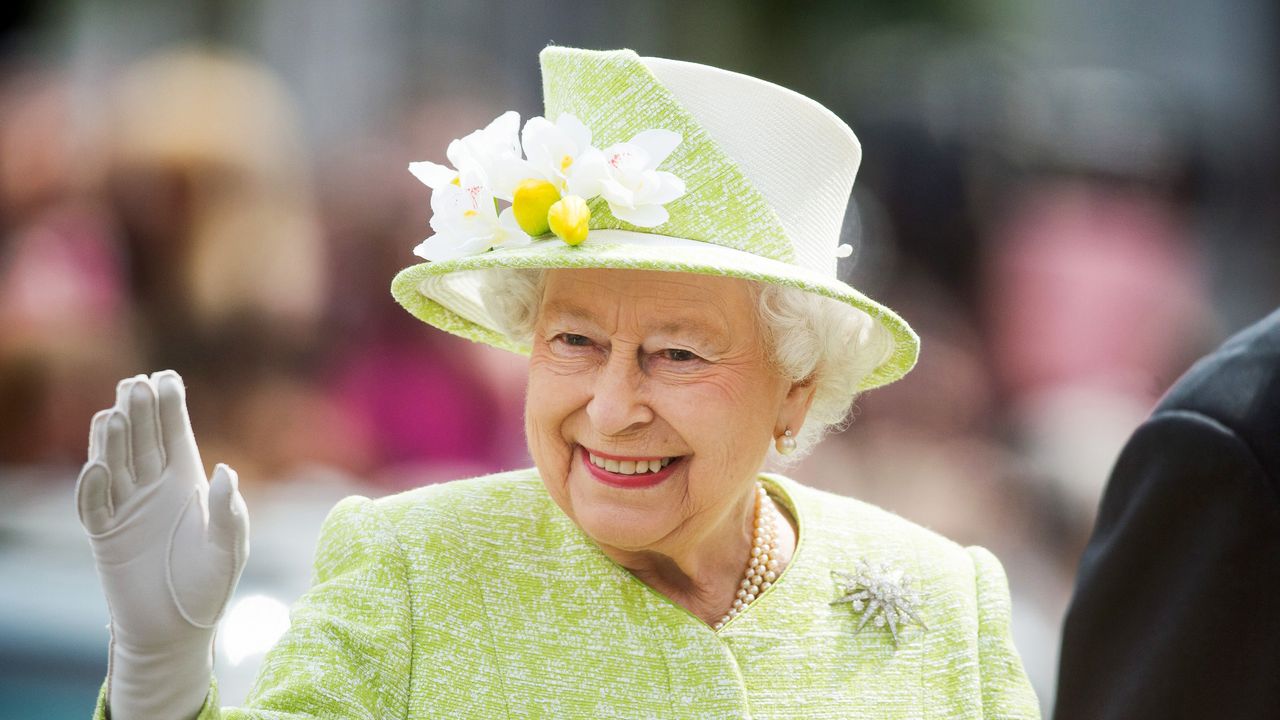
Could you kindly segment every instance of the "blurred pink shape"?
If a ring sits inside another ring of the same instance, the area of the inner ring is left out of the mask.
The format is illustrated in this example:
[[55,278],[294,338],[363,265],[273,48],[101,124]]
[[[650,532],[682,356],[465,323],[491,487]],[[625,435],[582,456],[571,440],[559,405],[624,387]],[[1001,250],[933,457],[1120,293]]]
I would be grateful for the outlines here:
[[988,307],[994,336],[996,360],[1007,389],[1021,397],[1053,386],[1082,383],[1153,401],[1176,372],[1188,346],[1200,339],[1208,303],[1198,259],[1190,248],[1186,223],[1174,206],[1150,192],[1071,181],[1053,181],[1030,192],[995,235],[988,271]]
[[127,305],[122,264],[118,248],[112,239],[109,218],[95,208],[72,205],[46,212],[12,238],[0,262],[0,346],[11,348],[22,345],[60,346],[70,342],[89,342],[89,337],[100,337],[126,320]]
[[338,370],[334,386],[339,403],[355,418],[359,419],[369,433],[374,456],[381,465],[442,465],[485,472],[499,469],[505,459],[503,432],[509,425],[489,386],[454,351],[452,344],[435,341],[375,339],[365,344]]

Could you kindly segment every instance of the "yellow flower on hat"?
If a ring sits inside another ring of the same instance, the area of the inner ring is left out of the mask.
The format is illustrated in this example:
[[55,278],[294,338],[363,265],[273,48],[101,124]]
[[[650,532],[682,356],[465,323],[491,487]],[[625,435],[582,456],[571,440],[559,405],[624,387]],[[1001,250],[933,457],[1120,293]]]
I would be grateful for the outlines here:
[[579,245],[586,239],[589,230],[590,210],[586,203],[581,197],[574,195],[569,195],[551,205],[548,214],[548,220],[551,231],[572,247]]
[[560,193],[552,182],[543,179],[529,178],[520,182],[515,189],[512,206],[516,220],[524,231],[533,237],[551,232],[547,213],[554,203],[560,200]]

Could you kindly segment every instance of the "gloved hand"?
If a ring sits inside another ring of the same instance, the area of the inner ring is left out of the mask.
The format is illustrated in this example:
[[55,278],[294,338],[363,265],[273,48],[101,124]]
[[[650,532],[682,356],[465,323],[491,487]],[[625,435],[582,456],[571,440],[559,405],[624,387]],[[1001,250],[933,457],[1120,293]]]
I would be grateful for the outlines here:
[[95,414],[91,427],[88,460],[77,481],[78,515],[89,537],[112,620],[108,678],[108,707],[113,720],[194,718],[208,693],[212,669],[214,632],[248,557],[248,517],[235,472],[221,463],[207,481],[186,410],[183,382],[176,372],[164,371],[119,382],[115,407]]

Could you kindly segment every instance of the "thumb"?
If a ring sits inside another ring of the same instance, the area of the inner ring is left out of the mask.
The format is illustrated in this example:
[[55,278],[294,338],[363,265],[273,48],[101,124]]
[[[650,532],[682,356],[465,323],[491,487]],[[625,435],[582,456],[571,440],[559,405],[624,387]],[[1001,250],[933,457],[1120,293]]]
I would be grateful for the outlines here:
[[226,464],[218,463],[211,477],[208,500],[209,516],[210,521],[209,530],[212,542],[218,547],[234,557],[237,567],[242,567],[249,551],[249,519],[246,505],[238,489],[238,474]]
[[77,506],[81,522],[86,531],[92,535],[104,533],[111,527],[112,507],[109,487],[110,479],[108,469],[100,462],[91,462],[84,467],[78,479],[76,488]]

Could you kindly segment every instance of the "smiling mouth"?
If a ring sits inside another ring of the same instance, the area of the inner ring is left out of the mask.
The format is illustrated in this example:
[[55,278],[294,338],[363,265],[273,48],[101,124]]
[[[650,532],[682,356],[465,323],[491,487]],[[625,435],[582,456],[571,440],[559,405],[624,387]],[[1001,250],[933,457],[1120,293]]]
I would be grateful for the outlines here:
[[656,473],[667,467],[673,461],[679,456],[642,459],[630,459],[622,460],[609,457],[604,457],[587,450],[586,454],[590,463],[609,472],[625,475],[639,475]]
[[687,456],[631,458],[598,453],[579,446],[578,452],[587,473],[606,485],[629,490],[647,488],[662,484],[683,466]]

